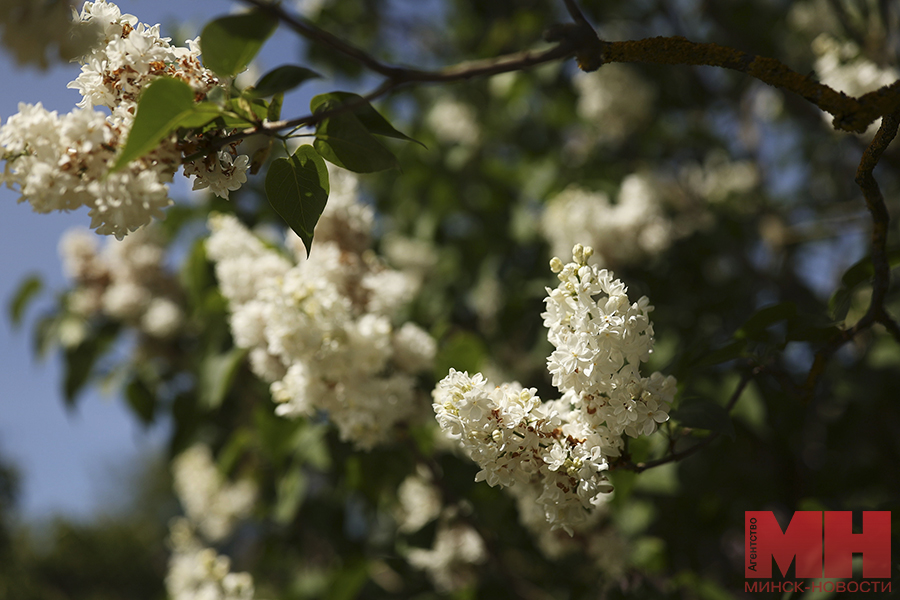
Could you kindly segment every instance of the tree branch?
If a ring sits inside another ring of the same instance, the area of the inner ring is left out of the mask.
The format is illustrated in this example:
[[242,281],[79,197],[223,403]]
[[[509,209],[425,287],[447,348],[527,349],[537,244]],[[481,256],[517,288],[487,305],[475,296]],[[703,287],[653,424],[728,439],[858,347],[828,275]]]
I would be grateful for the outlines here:
[[574,48],[563,40],[548,50],[535,52],[522,52],[485,60],[469,61],[435,71],[390,65],[379,60],[364,50],[360,49],[315,25],[309,21],[286,11],[280,6],[266,0],[243,0],[248,4],[255,6],[275,17],[304,38],[342,54],[370,70],[385,77],[396,87],[409,83],[445,83],[518,70],[566,57],[574,52]]
[[890,285],[890,265],[886,250],[888,226],[890,221],[890,215],[879,186],[874,177],[873,172],[884,152],[896,135],[900,126],[900,110],[885,116],[876,134],[862,155],[855,179],[861,190],[872,219],[871,250],[873,269],[873,289],[869,307],[865,315],[852,327],[843,331],[827,345],[816,353],[813,364],[804,383],[804,401],[811,399],[818,381],[825,369],[829,360],[838,349],[861,332],[872,327],[876,322],[881,323],[896,340],[900,343],[900,326],[888,313],[885,307],[886,296]]
[[[376,88],[362,97],[369,102],[406,85],[426,83],[446,83],[526,69],[538,65],[558,60],[572,55],[573,51],[567,43],[562,42],[547,49],[539,51],[525,51],[487,60],[468,61],[437,71],[426,71],[399,68],[393,77],[387,78]],[[216,150],[237,141],[256,134],[275,136],[282,130],[314,126],[323,120],[351,110],[362,103],[358,101],[347,103],[336,109],[308,115],[293,119],[262,123],[254,127],[243,129],[218,139],[210,145],[209,151]],[[198,157],[193,155],[184,160],[185,163]],[[244,0],[252,3],[257,0]]]
[[775,59],[763,57],[712,43],[694,43],[682,37],[657,37],[642,40],[618,42],[592,41],[589,45],[579,46],[579,62],[585,70],[595,69],[606,63],[615,62],[636,62],[656,64],[714,66],[739,71],[770,85],[796,93],[830,114],[834,115],[833,124],[836,129],[861,133],[876,119],[900,109],[900,81],[866,94],[858,98],[853,98],[794,71]]

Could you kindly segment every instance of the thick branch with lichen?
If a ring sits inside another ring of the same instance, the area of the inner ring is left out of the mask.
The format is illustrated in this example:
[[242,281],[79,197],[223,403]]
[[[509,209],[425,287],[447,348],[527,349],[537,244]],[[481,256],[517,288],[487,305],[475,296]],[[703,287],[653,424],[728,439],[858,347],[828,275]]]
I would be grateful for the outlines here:
[[[544,38],[555,45],[541,51],[528,51],[486,60],[467,62],[437,70],[425,70],[388,64],[302,18],[267,0],[243,0],[249,4],[269,13],[306,39],[347,57],[373,72],[384,76],[384,82],[364,97],[369,101],[387,94],[402,86],[426,83],[447,83],[520,70],[575,55],[582,70],[593,71],[607,63],[626,62],[668,65],[712,66],[738,71],[772,86],[795,93],[834,116],[833,122],[835,129],[862,133],[877,119],[884,117],[883,124],[863,156],[856,177],[873,219],[872,252],[874,271],[873,297],[867,314],[854,326],[844,331],[818,352],[804,387],[807,394],[811,394],[817,380],[835,351],[861,331],[879,322],[900,342],[900,326],[887,314],[884,303],[890,280],[890,270],[885,249],[889,214],[872,172],[880,157],[895,135],[900,117],[900,81],[855,98],[796,72],[777,60],[712,43],[697,43],[678,36],[615,42],[601,41],[574,0],[563,0],[567,10],[574,22],[550,27]],[[221,140],[222,145],[253,134],[277,135],[279,131],[314,125],[335,113],[327,112],[278,122],[266,123],[233,134]],[[336,112],[351,110],[353,105],[339,107]]]
[[791,69],[776,59],[763,57],[713,43],[698,43],[676,36],[617,42],[593,41],[578,48],[579,65],[586,71],[593,70],[608,62],[633,62],[672,65],[690,65],[719,67],[739,71],[768,84],[797,94],[834,116],[833,123],[836,129],[860,133],[864,132],[870,124],[882,116],[900,110],[900,81],[857,98],[850,97]]

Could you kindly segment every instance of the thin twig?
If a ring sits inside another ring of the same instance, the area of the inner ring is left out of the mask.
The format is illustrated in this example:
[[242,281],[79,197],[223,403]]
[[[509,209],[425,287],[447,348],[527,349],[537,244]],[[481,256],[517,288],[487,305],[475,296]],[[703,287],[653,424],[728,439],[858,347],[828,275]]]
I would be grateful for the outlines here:
[[377,59],[367,52],[320,28],[306,19],[288,12],[279,4],[266,0],[243,0],[248,4],[254,6],[276,18],[305,38],[318,44],[331,49],[352,59],[371,71],[390,77],[397,71],[404,69],[389,65]]
[[526,51],[490,59],[465,62],[439,70],[428,70],[390,65],[379,60],[364,50],[354,46],[308,21],[288,12],[281,7],[266,0],[243,0],[249,4],[255,6],[278,19],[297,33],[313,42],[329,48],[350,58],[371,71],[384,76],[397,87],[407,83],[446,83],[518,70],[559,59],[572,54],[573,50],[567,43],[559,43],[548,50],[536,52]]
[[591,28],[589,23],[580,8],[574,0],[564,0],[565,5],[570,15],[575,22]]
[[557,44],[543,52],[526,52],[487,60],[468,62],[434,71],[395,66],[379,60],[367,52],[266,0],[243,0],[249,4],[269,13],[303,37],[350,58],[366,68],[385,77],[388,91],[406,84],[423,83],[445,83],[513,71],[575,55],[581,68],[590,72],[609,62],[638,62],[658,64],[715,66],[739,71],[773,86],[796,93],[833,115],[834,128],[862,133],[877,118],[900,110],[900,81],[857,98],[853,98],[794,71],[777,60],[710,43],[696,43],[681,37],[659,37],[633,41],[607,42],[599,39],[574,0],[563,0],[575,23],[554,26],[547,31],[546,39]]
[[[564,42],[541,51],[526,51],[487,60],[471,61],[448,67],[439,71],[402,70],[404,74],[399,74],[391,78],[386,78],[377,88],[362,96],[368,103],[403,86],[424,83],[446,83],[526,69],[538,65],[558,60],[572,54],[570,47]],[[348,102],[335,109],[288,120],[262,123],[256,126],[240,130],[216,140],[210,144],[208,151],[216,150],[229,144],[257,134],[277,136],[280,131],[302,127],[311,127],[326,119],[345,112],[351,111],[365,102],[358,101]],[[182,162],[189,162],[199,156],[193,155],[187,158]]]

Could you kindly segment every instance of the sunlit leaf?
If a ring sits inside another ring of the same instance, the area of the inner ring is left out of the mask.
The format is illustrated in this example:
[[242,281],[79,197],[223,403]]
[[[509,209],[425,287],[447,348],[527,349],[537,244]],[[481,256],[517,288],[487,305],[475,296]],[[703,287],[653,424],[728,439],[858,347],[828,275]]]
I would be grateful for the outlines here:
[[358,173],[367,173],[400,167],[396,157],[366,129],[353,113],[343,113],[323,120],[317,127],[314,146],[321,156],[336,165]]
[[735,333],[735,338],[742,339],[762,340],[767,339],[766,333],[766,329],[776,323],[787,320],[795,316],[797,312],[796,305],[792,302],[784,302],[760,309],[748,318],[741,328]]
[[252,98],[266,97],[292,90],[308,80],[322,77],[317,73],[309,68],[293,65],[282,65],[265,74],[254,87],[246,91],[245,95]]
[[118,334],[120,327],[116,324],[107,324],[75,347],[67,348],[64,354],[64,400],[68,406],[74,406],[78,394],[91,378],[98,360],[108,351]]
[[180,126],[183,120],[190,118],[194,115],[194,94],[189,84],[177,79],[164,77],[155,80],[145,89],[139,100],[134,122],[123,149],[110,169],[110,173],[119,170],[132,161],[139,158],[156,148],[162,140]]
[[9,317],[12,324],[16,326],[20,325],[25,312],[29,304],[39,295],[43,288],[43,283],[41,279],[38,275],[30,275],[22,281],[10,300],[8,306]]
[[291,157],[277,159],[270,165],[265,182],[266,195],[271,205],[301,239],[309,252],[313,239],[314,228],[325,207],[329,192],[328,172],[324,160],[311,145],[302,145]]
[[265,42],[272,34],[277,26],[277,20],[259,10],[242,14],[230,15],[216,19],[206,25],[201,34],[202,56],[205,66],[213,71],[221,78],[230,78],[245,70]]
[[212,354],[205,357],[200,368],[200,401],[202,406],[207,409],[215,409],[221,405],[230,388],[239,366],[246,354],[246,349],[234,348],[221,354]]
[[311,109],[314,114],[327,110],[334,110],[345,105],[353,105],[349,110],[370,133],[417,143],[425,147],[421,142],[410,137],[396,129],[364,98],[358,94],[337,91],[315,96],[311,101]]
[[155,396],[144,380],[139,377],[134,377],[125,388],[125,398],[135,414],[143,424],[148,425],[154,421],[156,405],[156,400]]

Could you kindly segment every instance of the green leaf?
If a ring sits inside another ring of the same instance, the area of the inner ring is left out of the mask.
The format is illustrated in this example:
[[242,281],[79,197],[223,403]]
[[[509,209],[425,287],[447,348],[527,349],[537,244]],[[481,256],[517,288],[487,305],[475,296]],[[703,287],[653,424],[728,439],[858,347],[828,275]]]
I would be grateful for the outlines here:
[[193,129],[203,127],[223,116],[223,109],[218,105],[211,102],[203,102],[192,105],[190,109],[183,114],[178,123],[177,127]]
[[363,587],[369,579],[369,564],[363,560],[354,559],[345,566],[334,572],[331,585],[326,596],[326,600],[351,600],[360,597],[360,593]]
[[200,402],[203,407],[210,410],[218,408],[222,403],[230,388],[240,364],[246,354],[246,349],[234,348],[221,354],[212,354],[205,357],[200,368]]
[[13,326],[20,325],[25,312],[28,306],[39,294],[43,288],[43,283],[41,279],[38,275],[34,274],[25,278],[19,285],[12,297],[8,305],[9,318]]
[[[874,268],[871,256],[867,256],[850,266],[842,277],[840,286],[829,300],[829,309],[834,318],[842,320],[846,317],[853,293],[858,286],[874,278]],[[887,251],[887,256],[890,267],[893,268],[900,265],[900,248],[894,248]]]
[[335,110],[343,105],[353,103],[353,109],[348,109],[370,133],[417,143],[425,147],[422,143],[397,130],[364,98],[357,94],[346,92],[332,92],[316,96],[311,101],[311,109],[314,114],[328,110]]
[[110,347],[116,338],[120,327],[115,324],[108,324],[77,346],[65,350],[64,357],[64,400],[69,407],[74,406],[77,395],[88,382],[98,360]]
[[670,413],[670,417],[684,426],[699,429],[704,429],[724,434],[734,440],[735,433],[732,421],[727,411],[721,406],[713,402],[696,400],[681,405],[678,409]]
[[118,171],[130,162],[146,154],[156,148],[163,139],[180,126],[182,121],[194,117],[194,94],[190,86],[183,81],[174,78],[162,77],[153,81],[144,91],[139,100],[134,122],[123,149],[110,169],[110,173]]
[[227,16],[216,19],[206,25],[201,33],[201,41],[202,55],[205,66],[215,72],[219,77],[227,79],[233,77],[247,68],[264,43],[272,34],[277,26],[277,20],[260,10],[247,13]]
[[292,90],[308,80],[322,77],[311,69],[294,65],[282,65],[265,74],[253,88],[247,90],[244,95],[251,98],[260,98],[274,95]]
[[315,226],[325,207],[329,192],[329,184],[327,168],[323,159],[310,144],[299,147],[291,157],[277,159],[270,165],[265,182],[266,195],[273,208],[301,238],[308,252],[311,248]]
[[305,426],[305,421],[301,419],[295,420],[286,419],[275,415],[271,408],[260,405],[253,412],[253,422],[257,438],[256,442],[263,456],[274,465],[275,470],[282,471],[287,469],[287,461],[292,460],[296,454],[295,447],[293,443],[297,434],[297,430]]
[[478,336],[472,333],[464,331],[459,331],[452,334],[439,348],[435,361],[435,378],[439,380],[446,376],[451,368],[473,374],[480,371],[487,356],[487,349],[482,339]]
[[302,502],[308,487],[308,481],[303,469],[302,464],[295,462],[291,469],[278,481],[277,496],[273,512],[273,516],[276,522],[284,525],[290,523],[294,518]]
[[792,318],[788,319],[786,335],[785,338],[789,341],[805,341],[817,343],[826,343],[834,339],[840,335],[840,329],[824,315],[819,314],[799,313]]
[[[239,117],[242,122],[251,125],[261,122],[268,117],[269,104],[261,98],[251,99],[241,97],[230,100],[227,104],[229,110]],[[226,119],[231,115],[226,115]]]
[[765,307],[759,310],[748,318],[744,324],[735,334],[735,339],[766,340],[768,336],[766,334],[766,329],[776,323],[793,318],[797,313],[795,304],[792,302],[785,302],[774,305]]
[[279,93],[274,95],[268,107],[266,116],[269,121],[272,122],[279,120],[281,115],[284,97],[284,93]]
[[742,357],[746,344],[746,340],[740,339],[731,342],[722,347],[709,351],[695,359],[691,364],[692,368],[700,368],[715,365]]
[[126,387],[125,392],[126,399],[129,405],[144,425],[148,425],[154,422],[156,402],[155,396],[144,380],[139,377],[134,377]]
[[374,137],[352,113],[344,113],[322,120],[317,128],[314,146],[322,157],[336,165],[358,173],[367,173],[399,167],[399,163],[393,153]]
[[201,308],[208,289],[212,284],[205,244],[205,239],[197,239],[193,244],[190,251],[182,264],[180,274],[180,280],[182,287],[186,290],[190,305],[196,309]]

